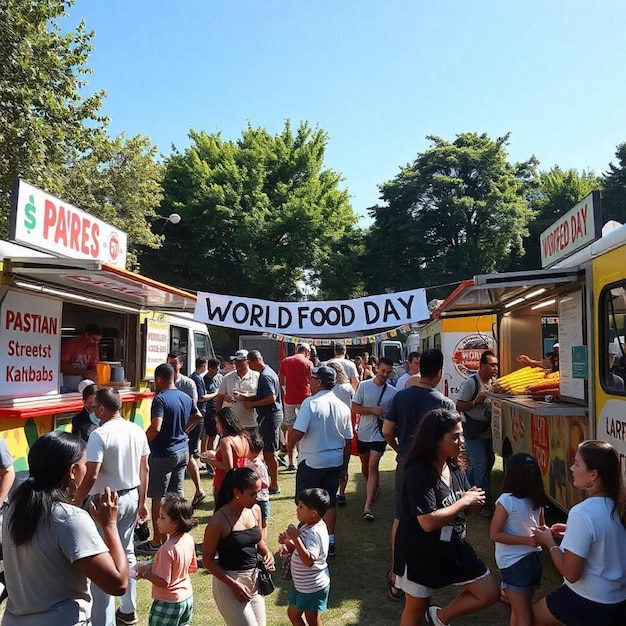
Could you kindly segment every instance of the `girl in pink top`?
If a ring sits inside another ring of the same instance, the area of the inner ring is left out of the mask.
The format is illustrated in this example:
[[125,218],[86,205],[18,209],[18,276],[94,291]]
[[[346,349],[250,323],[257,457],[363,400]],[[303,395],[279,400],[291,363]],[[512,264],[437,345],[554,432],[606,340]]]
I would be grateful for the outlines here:
[[149,626],[185,626],[190,624],[193,613],[193,591],[189,573],[197,570],[195,543],[189,532],[197,525],[197,520],[192,517],[193,511],[191,503],[178,493],[167,493],[162,502],[157,523],[159,531],[163,536],[168,535],[168,540],[162,544],[156,555],[153,563],[137,564],[137,577],[149,580],[152,584],[152,604],[149,617]]

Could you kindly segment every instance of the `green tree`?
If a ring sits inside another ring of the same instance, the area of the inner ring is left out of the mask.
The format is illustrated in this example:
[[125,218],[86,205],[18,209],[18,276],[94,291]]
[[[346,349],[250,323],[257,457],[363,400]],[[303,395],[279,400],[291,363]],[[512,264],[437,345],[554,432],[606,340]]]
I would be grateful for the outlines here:
[[513,258],[508,269],[541,269],[540,236],[556,219],[567,212],[592,191],[601,189],[603,183],[594,173],[584,171],[580,175],[575,169],[563,170],[556,166],[548,171],[540,172],[527,196],[533,214],[529,226],[529,234],[523,241],[524,255]]
[[73,32],[63,33],[58,22],[68,15],[67,11],[74,0],[0,0],[0,236],[6,236],[10,194],[15,177],[21,177],[56,195],[61,195],[64,189],[64,167],[80,156],[89,153],[102,141],[106,120],[99,112],[104,92],[85,95],[85,76],[91,72],[86,63],[92,47],[93,32],[88,32],[83,22]]
[[604,175],[603,179],[604,189],[602,197],[602,204],[603,222],[610,220],[615,220],[621,223],[626,223],[626,142],[619,144],[616,149],[617,166],[610,162],[608,171]]
[[274,136],[264,129],[248,126],[238,141],[224,141],[220,134],[190,131],[192,145],[183,152],[174,152],[167,160],[163,186],[165,195],[161,208],[162,216],[177,211],[183,218],[177,226],[167,223],[155,224],[155,232],[166,235],[160,251],[142,254],[140,261],[145,272],[161,280],[194,289],[279,300],[295,300],[301,298],[306,285],[315,286],[314,293],[345,297],[350,296],[357,278],[349,271],[343,281],[335,280],[331,270],[344,260],[333,255],[343,241],[360,236],[355,227],[357,219],[351,208],[347,191],[340,189],[341,176],[323,165],[328,136],[325,132],[302,123],[294,133],[288,121],[281,132]]
[[503,268],[514,250],[521,250],[531,212],[524,197],[534,171],[535,160],[514,164],[508,162],[506,148],[510,135],[492,141],[486,134],[462,133],[452,142],[429,135],[433,147],[418,155],[413,163],[402,168],[394,179],[380,186],[382,204],[372,207],[369,213],[375,220],[368,237],[368,248],[372,262],[368,265],[367,288],[371,293],[383,289],[399,290],[431,285],[454,283],[478,273],[492,272]]
[[129,247],[128,267],[137,268],[137,251],[139,246],[152,249],[160,247],[163,237],[152,232],[150,225],[154,220],[163,197],[162,186],[164,166],[156,161],[157,149],[148,138],[140,135],[127,139],[122,135],[114,139],[103,140],[97,150],[63,169],[63,199],[121,229],[128,233]]

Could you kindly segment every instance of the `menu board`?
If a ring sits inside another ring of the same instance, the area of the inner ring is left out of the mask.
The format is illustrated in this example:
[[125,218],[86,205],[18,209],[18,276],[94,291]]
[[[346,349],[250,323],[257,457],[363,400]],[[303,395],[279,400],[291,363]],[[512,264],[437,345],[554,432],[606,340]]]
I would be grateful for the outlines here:
[[0,397],[18,398],[24,396],[33,396],[55,394],[59,392],[62,304],[59,300],[8,290],[0,308]]
[[144,370],[142,380],[153,380],[155,368],[159,365],[167,361],[167,355],[169,351],[170,325],[166,322],[150,319],[146,320],[145,336]]
[[558,339],[559,347],[560,382],[560,395],[568,398],[585,400],[585,379],[573,378],[572,348],[582,346],[584,342],[583,329],[584,325],[583,296],[582,291],[577,291],[560,298],[558,303],[559,309],[559,335]]

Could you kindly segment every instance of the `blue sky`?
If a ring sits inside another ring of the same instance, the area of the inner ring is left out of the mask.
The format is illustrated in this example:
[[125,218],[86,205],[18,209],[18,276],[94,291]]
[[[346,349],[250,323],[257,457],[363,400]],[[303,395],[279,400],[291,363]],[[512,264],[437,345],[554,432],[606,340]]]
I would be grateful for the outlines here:
[[429,146],[426,135],[433,134],[452,140],[461,131],[487,132],[493,139],[510,131],[509,158],[522,161],[535,153],[544,169],[554,166],[605,171],[618,143],[626,141],[626,36],[626,3],[621,0],[315,0],[78,0],[71,9],[72,21],[83,18],[96,33],[89,88],[108,90],[103,112],[111,117],[110,132],[149,135],[162,153],[169,154],[171,145],[184,150],[189,129],[222,132],[224,139],[237,139],[248,122],[278,133],[288,117],[295,125],[302,119],[329,132],[326,165],[342,174],[356,212],[362,215],[378,200],[378,187]]

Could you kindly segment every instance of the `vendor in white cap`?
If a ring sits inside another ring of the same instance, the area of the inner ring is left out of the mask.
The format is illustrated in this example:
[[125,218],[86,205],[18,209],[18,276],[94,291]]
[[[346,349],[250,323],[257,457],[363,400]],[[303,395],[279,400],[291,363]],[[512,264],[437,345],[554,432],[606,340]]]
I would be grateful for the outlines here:
[[538,360],[533,359],[524,354],[517,356],[517,362],[525,366],[536,367],[541,367],[548,370],[555,371],[559,371],[559,342],[553,344],[552,348],[552,352],[548,353],[544,359]]
[[247,350],[243,349],[237,351],[232,358],[235,364],[235,370],[226,374],[223,378],[215,400],[217,413],[221,410],[222,406],[231,406],[243,426],[248,430],[257,430],[258,426],[255,409],[246,409],[244,405],[245,400],[254,400],[257,390],[259,378],[259,373],[249,369]]

